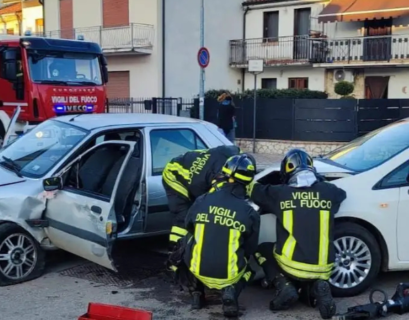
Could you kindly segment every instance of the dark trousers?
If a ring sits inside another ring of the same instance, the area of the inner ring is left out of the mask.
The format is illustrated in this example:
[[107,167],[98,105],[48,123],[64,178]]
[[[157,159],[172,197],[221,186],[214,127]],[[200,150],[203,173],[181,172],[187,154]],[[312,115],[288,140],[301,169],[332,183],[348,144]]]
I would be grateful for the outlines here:
[[173,217],[172,227],[170,237],[170,246],[174,247],[177,242],[179,238],[183,237],[186,233],[179,229],[185,230],[185,219],[188,212],[193,202],[187,198],[179,193],[169,186],[163,181],[163,185],[165,189],[168,201],[169,209]]
[[[176,278],[179,284],[183,287],[188,289],[189,293],[196,292],[200,292],[204,294],[205,285],[192,274],[189,269],[183,261],[176,271]],[[236,298],[238,298],[240,294],[246,286],[252,279],[254,275],[253,271],[248,267],[247,268],[242,278],[238,282],[233,285],[236,294]]]
[[274,256],[274,251],[275,243],[271,243],[263,243],[258,246],[257,252],[255,255],[258,263],[262,268],[264,272],[266,280],[270,283],[272,283],[276,277],[281,274],[285,276],[296,288],[300,290],[301,294],[300,299],[305,303],[313,307],[315,303],[311,293],[311,289],[316,280],[300,279],[296,278],[291,275],[284,272],[278,264]]

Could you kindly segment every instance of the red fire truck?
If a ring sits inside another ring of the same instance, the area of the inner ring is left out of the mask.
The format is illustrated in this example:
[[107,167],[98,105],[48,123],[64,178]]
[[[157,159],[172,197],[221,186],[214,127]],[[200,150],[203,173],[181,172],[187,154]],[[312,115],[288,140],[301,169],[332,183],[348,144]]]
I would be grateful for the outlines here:
[[21,37],[11,36],[0,36],[0,146],[8,128],[14,112],[18,106],[20,110],[16,124],[13,130],[22,132],[28,126],[35,125],[47,119],[63,114],[96,113],[104,112],[106,100],[106,91],[105,86],[108,81],[107,63],[99,44],[77,40],[55,39],[26,36]]

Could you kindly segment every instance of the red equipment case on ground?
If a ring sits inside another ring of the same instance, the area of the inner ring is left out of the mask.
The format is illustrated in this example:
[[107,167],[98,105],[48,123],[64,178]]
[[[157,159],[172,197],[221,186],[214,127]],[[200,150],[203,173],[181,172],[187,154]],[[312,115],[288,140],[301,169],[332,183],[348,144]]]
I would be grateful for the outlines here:
[[88,308],[88,312],[77,319],[80,320],[152,320],[152,313],[148,311],[143,310],[133,309],[125,307],[116,306],[97,303],[89,303]]

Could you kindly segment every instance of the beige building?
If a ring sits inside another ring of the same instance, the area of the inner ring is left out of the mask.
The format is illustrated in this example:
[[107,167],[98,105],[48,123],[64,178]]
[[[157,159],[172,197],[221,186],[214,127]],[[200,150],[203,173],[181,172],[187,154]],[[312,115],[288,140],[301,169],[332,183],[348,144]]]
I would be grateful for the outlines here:
[[34,34],[42,35],[44,31],[43,8],[41,2],[43,1],[35,0],[0,0],[0,34],[23,35],[27,32]]
[[258,76],[259,81],[258,86],[262,88],[276,88],[281,89],[292,88],[328,91],[330,98],[335,98],[334,85],[339,81],[345,80],[355,84],[355,98],[392,98],[405,99],[409,98],[409,8],[407,0],[372,1],[366,0],[296,0],[292,1],[280,0],[248,0],[243,3],[245,26],[243,37],[230,42],[231,53],[229,61],[232,68],[244,71],[244,87],[251,89],[253,85],[253,76],[246,71],[249,60],[264,60],[264,72]]
[[99,43],[107,57],[110,76],[108,86],[108,98],[113,99],[118,98],[141,97],[157,97],[162,95],[161,36],[160,32],[161,10],[160,1],[153,0],[46,0],[44,9],[45,13],[45,26],[46,36],[60,38],[82,39]]

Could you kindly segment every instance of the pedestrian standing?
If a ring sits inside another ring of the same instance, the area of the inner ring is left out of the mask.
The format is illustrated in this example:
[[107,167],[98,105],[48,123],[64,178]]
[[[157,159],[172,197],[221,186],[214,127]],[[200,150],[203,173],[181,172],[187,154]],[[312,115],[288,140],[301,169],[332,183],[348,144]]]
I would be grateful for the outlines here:
[[236,125],[235,114],[235,108],[233,100],[229,93],[226,92],[221,95],[217,99],[220,105],[218,109],[217,124],[220,130],[226,137],[228,139],[234,144],[235,142],[235,129]]

